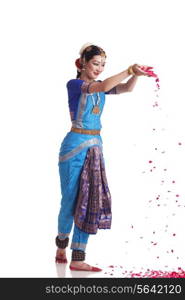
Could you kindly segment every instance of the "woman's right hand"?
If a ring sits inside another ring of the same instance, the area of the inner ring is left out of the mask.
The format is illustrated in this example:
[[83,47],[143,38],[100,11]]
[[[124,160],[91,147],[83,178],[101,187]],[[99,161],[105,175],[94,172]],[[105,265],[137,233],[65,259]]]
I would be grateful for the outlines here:
[[133,66],[132,64],[132,69],[136,76],[140,76],[142,75],[151,77],[150,76],[152,75],[150,75],[145,71],[142,69],[140,68],[144,68],[145,70],[153,68],[151,67],[143,65],[135,64]]

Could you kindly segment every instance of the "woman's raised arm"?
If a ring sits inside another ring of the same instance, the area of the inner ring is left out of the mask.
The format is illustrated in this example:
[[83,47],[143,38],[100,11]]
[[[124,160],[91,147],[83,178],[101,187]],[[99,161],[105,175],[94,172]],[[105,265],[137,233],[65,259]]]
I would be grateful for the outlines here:
[[[92,82],[89,86],[89,93],[104,92],[106,92],[110,90],[116,86],[120,83],[126,78],[131,75],[127,69],[119,73],[108,78],[101,82]],[[133,72],[134,70],[134,75],[138,76],[143,75],[149,76],[148,75],[148,74],[142,70],[140,69],[140,65],[134,64],[132,67]]]

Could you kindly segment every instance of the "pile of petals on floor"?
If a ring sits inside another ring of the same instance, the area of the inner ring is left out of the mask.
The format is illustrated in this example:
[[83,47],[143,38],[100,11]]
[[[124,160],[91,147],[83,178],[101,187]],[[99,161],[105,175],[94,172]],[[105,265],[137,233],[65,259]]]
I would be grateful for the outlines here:
[[161,270],[155,270],[149,269],[137,272],[133,270],[134,271],[130,270],[130,271],[124,269],[124,267],[120,265],[118,266],[110,265],[104,274],[113,277],[133,278],[185,278],[185,270],[184,270],[180,267],[177,268],[177,269],[165,271]]
[[133,273],[132,272],[131,277],[150,278],[185,278],[185,271],[183,269],[179,268],[178,267],[178,271],[170,271],[154,270],[150,270],[144,273],[142,272],[137,273]]

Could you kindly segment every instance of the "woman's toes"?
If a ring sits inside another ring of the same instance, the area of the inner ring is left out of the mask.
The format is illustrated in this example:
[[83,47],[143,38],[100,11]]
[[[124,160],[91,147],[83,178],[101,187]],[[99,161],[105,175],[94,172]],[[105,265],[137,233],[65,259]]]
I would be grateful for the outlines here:
[[77,263],[72,262],[70,265],[70,269],[72,270],[81,271],[90,271],[97,272],[102,271],[102,269],[95,267],[92,266],[86,263],[82,262],[75,262]]

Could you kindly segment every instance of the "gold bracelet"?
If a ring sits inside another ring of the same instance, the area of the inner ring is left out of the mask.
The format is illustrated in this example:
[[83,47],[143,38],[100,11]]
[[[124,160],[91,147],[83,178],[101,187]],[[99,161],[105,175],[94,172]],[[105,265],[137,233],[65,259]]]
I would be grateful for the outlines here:
[[136,75],[132,68],[132,64],[127,70],[129,75]]

